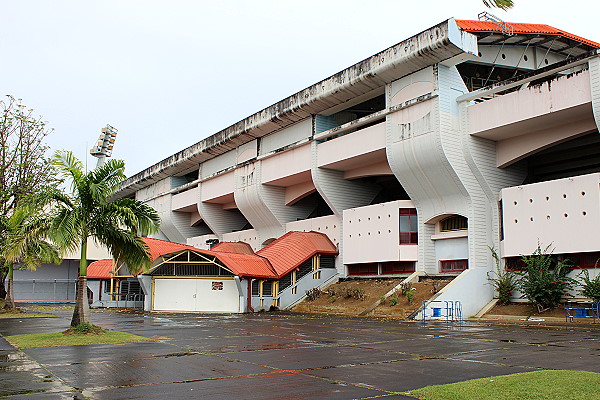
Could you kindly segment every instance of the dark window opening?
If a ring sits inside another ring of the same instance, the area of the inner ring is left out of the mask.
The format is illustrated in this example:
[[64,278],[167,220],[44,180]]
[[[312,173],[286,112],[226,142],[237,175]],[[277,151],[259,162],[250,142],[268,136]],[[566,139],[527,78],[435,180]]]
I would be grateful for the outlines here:
[[400,231],[399,244],[403,245],[406,244],[418,244],[418,222],[416,209],[412,208],[402,208],[398,210],[400,214],[399,218],[400,226]]
[[[492,85],[495,83],[511,79],[521,74],[529,72],[531,71],[527,69],[519,69],[502,66],[482,64],[470,62],[465,62],[456,66],[467,88],[470,92],[476,90]],[[503,94],[520,89],[517,87],[503,92]]]
[[[330,115],[316,115],[315,122],[315,132],[318,133],[337,127],[372,114],[385,109],[386,107],[385,95],[383,94],[378,96]],[[363,129],[367,127],[384,121],[386,119],[382,118],[371,122],[367,125],[364,125],[356,129]]]
[[263,289],[262,296],[265,297],[271,297],[273,293],[273,282],[271,281],[264,281],[263,284]]
[[385,262],[381,264],[382,270],[382,275],[397,274],[402,274],[411,273],[415,271],[415,262],[411,261],[397,261],[395,262]]
[[333,215],[333,212],[325,201],[317,191],[316,191],[311,194],[300,200],[296,204],[301,206],[306,205],[312,205],[314,208],[312,212],[308,215],[306,219],[316,218],[324,216]]
[[600,136],[597,130],[596,132],[579,137],[554,146],[534,154],[526,158],[528,175],[522,184],[536,183],[574,176],[600,172]]
[[289,273],[281,278],[279,281],[279,290],[280,292],[284,290],[292,285],[292,273]]
[[251,284],[251,296],[256,297],[260,296],[260,280],[258,280],[254,279]]
[[321,255],[320,260],[320,268],[327,268],[331,269],[335,268],[335,256],[331,255]]
[[440,221],[440,231],[443,232],[455,231],[462,230],[466,230],[468,227],[468,222],[467,218],[459,215],[454,215],[444,219]]
[[468,260],[464,259],[462,260],[446,260],[440,261],[440,264],[441,272],[460,272],[466,270],[468,267]]
[[348,265],[348,275],[354,276],[367,275],[378,275],[378,263],[366,263],[364,264],[354,264]]
[[311,273],[313,269],[313,259],[311,258],[303,263],[299,268],[296,275],[297,279],[298,280],[303,277]]
[[382,175],[380,176],[376,176],[353,179],[352,182],[363,182],[367,184],[373,184],[379,186],[381,189],[373,200],[369,205],[379,204],[399,200],[410,200],[409,196],[400,183],[394,175]]
[[215,264],[186,264],[164,263],[152,272],[152,276],[234,276],[231,272]]

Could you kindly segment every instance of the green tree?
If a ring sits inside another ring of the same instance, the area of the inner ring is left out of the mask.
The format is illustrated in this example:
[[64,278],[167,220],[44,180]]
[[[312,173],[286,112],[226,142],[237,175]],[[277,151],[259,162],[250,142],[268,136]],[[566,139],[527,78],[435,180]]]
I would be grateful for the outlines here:
[[[46,136],[52,132],[41,118],[33,115],[33,110],[26,108],[20,100],[7,95],[5,101],[0,100],[0,218],[7,222],[21,200],[33,194],[42,192],[57,185],[57,180],[50,164],[45,156],[48,148],[44,143]],[[3,262],[0,265],[0,298],[4,298],[6,294],[4,283],[8,272],[7,264]]]
[[125,263],[133,275],[149,266],[150,260],[147,248],[138,236],[144,236],[157,231],[159,224],[159,217],[155,210],[141,202],[130,198],[112,199],[116,191],[125,178],[124,171],[125,165],[122,160],[111,160],[91,171],[85,172],[82,163],[70,151],[58,151],[52,158],[52,163],[63,178],[71,184],[70,194],[55,196],[58,203],[57,211],[51,228],[52,240],[60,246],[69,250],[81,249],[80,264],[75,306],[71,326],[75,326],[85,322],[91,322],[87,297],[87,242],[90,237],[107,248],[117,262]]
[[22,200],[14,210],[9,218],[0,217],[0,239],[2,254],[1,261],[7,270],[7,277],[8,285],[5,308],[14,308],[14,290],[13,279],[15,264],[20,262],[26,268],[34,270],[43,263],[51,263],[58,264],[62,261],[57,247],[45,240],[48,235],[51,224],[51,217],[45,212],[43,199],[37,196],[33,199]]
[[514,6],[514,4],[513,0],[482,0],[485,6],[489,8],[499,8],[506,11]]

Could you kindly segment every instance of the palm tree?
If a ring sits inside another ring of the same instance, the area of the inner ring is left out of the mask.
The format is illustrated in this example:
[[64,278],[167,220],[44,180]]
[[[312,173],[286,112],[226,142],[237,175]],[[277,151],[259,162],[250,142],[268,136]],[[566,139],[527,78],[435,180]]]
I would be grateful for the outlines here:
[[58,247],[45,240],[48,234],[51,223],[51,219],[44,209],[44,203],[41,197],[36,197],[27,202],[22,201],[14,210],[10,218],[3,217],[0,221],[0,238],[2,250],[1,261],[8,271],[7,278],[7,294],[5,308],[14,309],[14,284],[13,280],[15,263],[22,263],[26,268],[34,270],[43,263],[50,263],[59,264],[61,260]]
[[485,6],[489,8],[499,8],[505,11],[514,6],[514,1],[512,0],[482,0]]
[[129,198],[111,199],[125,178],[124,171],[125,165],[122,160],[111,160],[93,170],[85,172],[82,163],[70,151],[59,151],[53,156],[51,161],[61,176],[71,183],[71,195],[57,195],[58,207],[51,229],[52,240],[60,246],[69,250],[81,249],[80,264],[75,306],[71,326],[75,326],[85,322],[91,322],[87,294],[87,242],[90,238],[105,246],[116,261],[126,263],[132,274],[137,274],[140,270],[148,267],[151,261],[146,245],[138,238],[158,231],[159,217],[155,210],[139,201]]

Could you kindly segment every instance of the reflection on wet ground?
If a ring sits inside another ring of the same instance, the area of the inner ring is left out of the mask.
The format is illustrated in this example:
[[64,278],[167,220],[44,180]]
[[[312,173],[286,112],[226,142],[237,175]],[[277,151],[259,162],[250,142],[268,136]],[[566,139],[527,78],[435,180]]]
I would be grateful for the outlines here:
[[[488,376],[546,369],[574,369],[600,372],[600,329],[596,326],[581,330],[512,327],[467,323],[459,325],[427,324],[342,317],[297,315],[284,313],[241,315],[152,314],[100,310],[93,313],[94,324],[156,339],[153,343],[110,344],[31,349],[19,353],[0,338],[0,397],[36,399],[82,398],[99,399],[197,399],[287,399],[306,398],[355,399],[372,398],[393,399],[410,398],[403,394],[415,388]],[[55,306],[47,311],[60,317],[0,321],[0,335],[57,331],[67,328],[71,308]]]

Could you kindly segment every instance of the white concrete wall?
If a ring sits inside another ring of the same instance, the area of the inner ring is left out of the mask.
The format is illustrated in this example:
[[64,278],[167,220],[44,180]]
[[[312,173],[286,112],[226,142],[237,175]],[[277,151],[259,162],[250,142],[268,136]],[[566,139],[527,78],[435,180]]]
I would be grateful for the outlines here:
[[330,216],[325,216],[286,223],[286,232],[293,231],[309,232],[314,231],[326,234],[331,241],[337,246],[340,241],[341,227],[340,219],[335,215],[328,215]]
[[235,242],[239,241],[244,242],[249,244],[255,252],[262,248],[261,242],[259,240],[259,235],[255,229],[248,229],[250,230],[245,230],[227,233],[222,235],[222,240],[228,242]]
[[502,257],[518,256],[522,254],[531,254],[537,247],[538,241],[543,248],[550,244],[555,253],[569,253],[599,251],[598,228],[600,224],[600,173],[591,174],[502,189],[504,236]]
[[[154,288],[153,310],[158,311],[222,312],[229,313],[235,313],[240,312],[239,291],[234,279],[226,279],[213,277],[209,278],[190,279],[186,278],[156,278],[153,280]],[[213,290],[212,286],[215,281],[223,284],[223,290]]]
[[349,209],[343,212],[343,264],[350,264],[392,261],[417,261],[417,245],[399,245],[400,232],[399,213],[399,208],[414,208],[413,201],[401,200]]
[[279,149],[307,138],[312,135],[312,118],[307,118],[281,130],[261,138],[260,151],[260,155],[263,155]]
[[435,245],[436,263],[438,267],[438,273],[440,266],[440,261],[445,260],[452,260],[469,259],[468,238],[456,238],[452,239],[436,240]]

